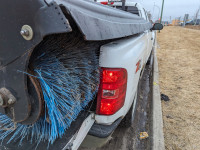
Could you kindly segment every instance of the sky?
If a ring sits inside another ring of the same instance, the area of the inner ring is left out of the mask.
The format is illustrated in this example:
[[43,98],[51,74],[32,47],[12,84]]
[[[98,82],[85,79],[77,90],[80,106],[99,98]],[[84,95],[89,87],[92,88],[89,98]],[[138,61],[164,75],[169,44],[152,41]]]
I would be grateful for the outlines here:
[[[194,17],[195,13],[200,6],[200,0],[165,0],[164,5],[163,17],[163,21],[170,21],[170,17],[171,15],[171,20],[175,19],[177,17],[182,17],[182,19],[187,12],[189,14],[189,18]],[[159,13],[159,8],[161,11],[162,5],[162,0],[132,0],[132,1],[141,3],[144,7],[146,10],[150,11],[153,16],[153,20],[157,20],[160,15],[158,15]],[[200,12],[199,14],[199,19],[200,17]],[[156,6],[153,5],[155,4]],[[127,0],[129,1],[131,0]]]

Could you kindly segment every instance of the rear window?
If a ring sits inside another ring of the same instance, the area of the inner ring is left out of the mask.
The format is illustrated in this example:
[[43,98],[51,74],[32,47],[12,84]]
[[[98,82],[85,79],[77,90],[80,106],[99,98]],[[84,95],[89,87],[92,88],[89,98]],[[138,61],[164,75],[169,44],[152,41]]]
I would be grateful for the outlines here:
[[[139,11],[137,7],[133,6],[125,6],[125,11],[126,11],[139,16]],[[122,10],[122,6],[116,6],[116,8]]]

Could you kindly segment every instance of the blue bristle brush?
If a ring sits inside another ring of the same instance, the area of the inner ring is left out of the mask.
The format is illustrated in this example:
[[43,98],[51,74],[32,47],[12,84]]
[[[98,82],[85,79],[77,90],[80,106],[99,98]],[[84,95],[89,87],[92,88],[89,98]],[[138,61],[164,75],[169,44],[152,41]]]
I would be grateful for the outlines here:
[[[16,124],[16,130],[6,130],[0,129],[0,140],[4,140],[8,135],[10,138],[7,142],[8,145],[10,142],[19,140],[19,144],[20,146],[25,138],[29,138],[31,144],[34,140],[38,144],[43,141],[47,141],[52,145],[57,138],[61,138],[65,133],[66,129],[68,129],[73,121],[75,121],[80,112],[85,109],[89,102],[95,99],[96,94],[98,89],[99,79],[99,68],[98,53],[99,47],[97,43],[92,44],[88,42],[83,41],[83,39],[80,39],[80,35],[75,36],[71,33],[72,34],[59,35],[47,37],[44,41],[37,46],[35,50],[40,51],[38,56],[33,61],[31,65],[33,66],[34,75],[27,73],[29,75],[36,77],[40,83],[45,103],[45,113],[35,124],[31,125],[23,125],[19,123]],[[3,128],[10,128],[14,127],[14,123],[10,118],[3,114],[0,114],[0,122]]]

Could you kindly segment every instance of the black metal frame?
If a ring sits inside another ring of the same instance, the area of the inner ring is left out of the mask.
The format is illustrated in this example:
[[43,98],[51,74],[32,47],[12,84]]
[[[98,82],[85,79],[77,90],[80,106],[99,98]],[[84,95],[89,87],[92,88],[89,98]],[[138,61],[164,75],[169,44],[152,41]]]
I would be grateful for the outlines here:
[[[6,0],[2,0],[0,6],[0,21],[1,19],[0,28],[0,88],[6,88],[14,95],[17,100],[13,106],[4,108],[0,107],[0,112],[5,114],[12,118],[14,117],[10,108],[14,108],[14,112],[15,116],[14,121],[17,122],[22,122],[26,120],[29,116],[31,112],[31,103],[30,98],[28,94],[27,87],[27,75],[23,72],[27,72],[29,60],[33,49],[36,45],[40,43],[45,36],[51,34],[69,32],[72,30],[67,20],[61,10],[59,6],[55,3],[48,4],[41,0],[19,0],[21,1],[16,0],[10,1]],[[32,40],[28,41],[21,36],[20,31],[23,25],[28,25],[32,28],[34,35]]]
[[72,17],[83,34],[85,39],[88,40],[93,41],[104,40],[120,38],[125,37],[144,32],[146,30],[150,30],[152,26],[151,23],[138,16],[125,11],[123,11],[104,5],[86,0],[55,0],[55,2],[59,5],[63,6]]

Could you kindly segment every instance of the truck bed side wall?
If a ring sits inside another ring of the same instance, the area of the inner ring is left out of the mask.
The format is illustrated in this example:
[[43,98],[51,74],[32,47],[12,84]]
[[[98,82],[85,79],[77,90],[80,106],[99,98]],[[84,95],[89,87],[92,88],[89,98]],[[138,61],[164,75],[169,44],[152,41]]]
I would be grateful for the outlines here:
[[[151,48],[148,48],[151,44],[149,40],[149,36],[153,36],[151,32],[147,33],[145,31],[145,33],[131,37],[121,40],[115,41],[101,47],[100,60],[100,65],[101,67],[114,68],[124,68],[126,69],[128,73],[127,90],[126,94],[125,103],[123,107],[116,113],[115,114],[110,116],[96,115],[95,118],[97,123],[102,124],[106,124],[108,125],[112,123],[117,119],[125,116],[132,104],[136,92],[137,86],[142,68],[145,65],[148,58],[150,54]],[[136,65],[138,61],[140,61],[141,59],[141,66],[140,70],[136,73]]]

